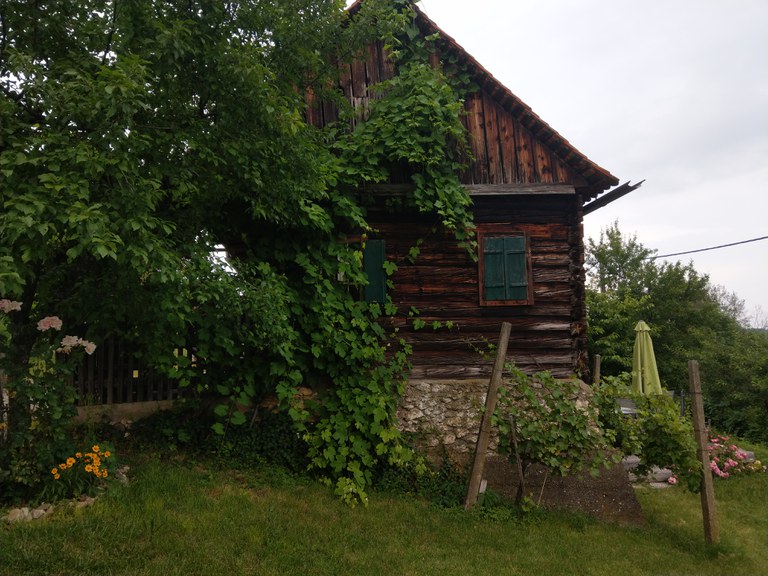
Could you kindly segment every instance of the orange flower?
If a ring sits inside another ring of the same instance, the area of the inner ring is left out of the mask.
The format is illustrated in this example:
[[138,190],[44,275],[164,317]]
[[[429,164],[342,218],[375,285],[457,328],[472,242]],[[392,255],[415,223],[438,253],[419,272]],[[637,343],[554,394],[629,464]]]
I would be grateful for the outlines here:
[[91,472],[93,468],[92,465],[89,464],[85,466],[85,471],[87,472]]
[[75,459],[71,457],[69,457],[66,462],[67,466],[70,467],[74,465],[75,463]]
[[82,458],[82,454],[81,452],[77,452],[75,455],[75,456],[77,459],[81,459]]
[[58,474],[54,474],[54,479],[58,480],[60,477],[60,475]]
[[51,474],[56,475],[58,474],[58,470],[55,466],[51,471]]
[[98,453],[100,451],[100,447],[98,445],[94,445],[93,447],[92,445],[92,450],[94,453]]
[[110,451],[107,451],[103,453],[103,455],[105,458],[109,458],[111,455]]

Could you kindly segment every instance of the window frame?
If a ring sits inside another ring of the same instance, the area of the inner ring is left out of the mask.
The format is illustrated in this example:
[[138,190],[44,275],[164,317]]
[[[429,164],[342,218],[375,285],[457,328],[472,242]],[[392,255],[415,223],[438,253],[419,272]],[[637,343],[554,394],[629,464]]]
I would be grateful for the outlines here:
[[[533,276],[529,235],[525,231],[493,228],[495,229],[478,229],[478,289],[480,306],[488,307],[499,306],[526,306],[534,304]],[[492,238],[522,238],[524,242],[523,255],[525,259],[526,291],[528,296],[523,299],[486,299],[485,294],[485,245],[487,240]]]

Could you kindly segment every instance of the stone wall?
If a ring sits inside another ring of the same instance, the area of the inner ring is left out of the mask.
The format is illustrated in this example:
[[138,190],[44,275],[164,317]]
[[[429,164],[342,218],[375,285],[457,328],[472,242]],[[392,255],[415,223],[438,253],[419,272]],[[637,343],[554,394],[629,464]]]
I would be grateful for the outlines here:
[[[488,379],[477,380],[412,380],[408,383],[397,414],[401,430],[413,436],[415,445],[434,459],[439,460],[447,455],[456,464],[463,466],[468,464],[473,455],[478,435],[489,382]],[[492,437],[491,450],[497,445],[496,439]]]
[[[397,414],[400,430],[413,436],[415,446],[438,463],[446,456],[459,466],[470,465],[473,457],[489,384],[489,379],[424,380],[418,379],[408,383]],[[590,402],[591,387],[578,380],[580,390],[575,400],[577,406],[585,406]],[[488,454],[495,454],[498,443],[497,432],[492,430]],[[541,385],[533,382],[534,388]]]

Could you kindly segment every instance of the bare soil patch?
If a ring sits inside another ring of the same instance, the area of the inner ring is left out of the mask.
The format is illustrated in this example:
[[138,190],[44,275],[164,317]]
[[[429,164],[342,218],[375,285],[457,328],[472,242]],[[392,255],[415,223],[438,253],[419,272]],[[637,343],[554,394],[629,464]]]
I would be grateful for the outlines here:
[[[640,504],[624,467],[620,463],[608,469],[602,469],[600,475],[594,479],[587,471],[562,478],[546,473],[544,466],[532,465],[526,476],[526,487],[528,495],[546,509],[556,509],[583,513],[597,518],[602,521],[628,526],[642,525],[645,521]],[[518,488],[519,480],[516,468],[505,458],[497,456],[489,456],[486,465],[486,477],[490,488],[505,497],[514,498]]]

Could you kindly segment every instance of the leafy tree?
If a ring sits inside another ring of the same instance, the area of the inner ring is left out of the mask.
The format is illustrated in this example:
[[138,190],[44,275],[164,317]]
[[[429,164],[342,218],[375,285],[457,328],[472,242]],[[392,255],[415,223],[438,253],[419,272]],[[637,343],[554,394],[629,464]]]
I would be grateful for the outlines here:
[[765,439],[768,429],[764,420],[756,416],[766,410],[768,382],[765,363],[766,338],[764,333],[746,328],[743,302],[734,294],[710,284],[708,277],[697,272],[691,263],[659,263],[652,259],[653,251],[647,249],[633,237],[624,237],[615,223],[602,233],[599,242],[590,241],[587,262],[590,267],[587,294],[589,330],[588,337],[590,353],[602,355],[602,374],[616,376],[631,369],[631,359],[635,336],[633,328],[638,320],[645,320],[650,326],[662,384],[670,390],[684,391],[688,389],[688,359],[696,359],[700,362],[707,415],[715,426],[758,440]]
[[[23,386],[36,340],[35,321],[53,313],[65,318],[78,333],[98,343],[111,334],[135,341],[147,363],[163,368],[183,381],[223,396],[221,429],[245,420],[238,407],[275,391],[307,440],[312,465],[350,499],[361,497],[378,460],[397,463],[409,457],[394,426],[394,408],[407,364],[407,349],[387,333],[382,316],[398,312],[390,305],[368,305],[354,296],[365,282],[361,248],[344,241],[348,232],[369,229],[354,191],[370,175],[359,167],[366,163],[381,180],[397,162],[407,161],[418,188],[414,203],[417,209],[436,213],[461,241],[471,242],[469,198],[456,182],[457,153],[462,136],[457,93],[439,72],[425,65],[430,46],[417,38],[408,2],[367,1],[352,20],[344,12],[341,0],[131,1],[9,0],[0,4],[0,283],[0,297],[21,302],[21,308],[4,319],[1,367],[15,385]],[[365,121],[351,135],[345,121],[321,131],[303,121],[308,99],[335,99],[337,65],[373,37],[400,49],[402,78],[387,85],[370,114],[371,126],[384,117],[401,129],[382,155],[370,155]],[[305,406],[292,402],[300,383],[318,391],[320,402]],[[172,353],[181,346],[195,352],[197,367]],[[229,256],[226,266],[209,255],[221,245]],[[403,105],[412,102],[418,86],[418,106]]]
[[589,272],[589,284],[592,289],[601,293],[615,293],[622,294],[629,293],[637,297],[646,292],[648,279],[654,267],[650,258],[655,254],[654,250],[648,249],[638,242],[636,235],[629,237],[624,237],[621,232],[616,221],[606,229],[601,231],[599,241],[595,242],[591,237],[587,241],[586,265]]

